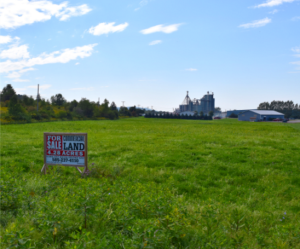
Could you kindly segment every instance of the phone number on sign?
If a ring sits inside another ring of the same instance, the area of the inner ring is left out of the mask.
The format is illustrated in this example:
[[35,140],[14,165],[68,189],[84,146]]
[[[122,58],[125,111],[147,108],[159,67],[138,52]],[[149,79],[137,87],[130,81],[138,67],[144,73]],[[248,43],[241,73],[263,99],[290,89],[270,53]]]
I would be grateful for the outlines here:
[[64,158],[60,157],[62,158],[52,157],[52,161],[55,162],[75,162],[75,163],[79,162],[79,159],[72,159]]

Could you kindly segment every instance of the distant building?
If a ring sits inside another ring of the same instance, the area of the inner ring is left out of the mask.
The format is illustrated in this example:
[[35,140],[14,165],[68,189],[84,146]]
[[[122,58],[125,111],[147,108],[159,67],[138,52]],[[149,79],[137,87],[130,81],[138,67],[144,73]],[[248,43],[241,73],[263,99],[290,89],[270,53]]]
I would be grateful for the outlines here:
[[226,118],[227,116],[227,112],[215,112],[214,115],[214,117]]
[[238,114],[238,120],[241,121],[269,121],[273,119],[278,118],[284,119],[284,114],[280,113],[276,111],[270,110],[247,110]]
[[237,110],[227,111],[226,117],[228,117],[232,114],[238,115],[243,112],[250,110],[248,109],[246,110]]
[[208,115],[210,111],[214,111],[215,109],[215,103],[214,94],[212,93],[210,94],[209,92],[200,99],[197,99],[191,100],[187,91],[187,94],[183,102],[179,107],[179,113],[188,112],[193,112],[193,114],[196,110],[198,113],[203,112],[203,114]]

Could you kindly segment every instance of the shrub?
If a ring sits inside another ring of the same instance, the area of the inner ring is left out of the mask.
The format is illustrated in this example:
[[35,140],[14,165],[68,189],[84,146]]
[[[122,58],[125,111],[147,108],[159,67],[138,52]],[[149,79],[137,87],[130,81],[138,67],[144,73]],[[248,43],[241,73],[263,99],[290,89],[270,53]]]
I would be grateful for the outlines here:
[[42,117],[40,113],[36,111],[35,112],[31,112],[30,114],[32,119],[38,120],[42,120]]
[[50,113],[46,112],[48,111],[43,110],[39,112],[41,113],[40,114],[43,119],[50,119],[51,116]]
[[68,116],[68,115],[66,111],[59,111],[59,114],[58,112],[57,117],[61,119],[69,117]]

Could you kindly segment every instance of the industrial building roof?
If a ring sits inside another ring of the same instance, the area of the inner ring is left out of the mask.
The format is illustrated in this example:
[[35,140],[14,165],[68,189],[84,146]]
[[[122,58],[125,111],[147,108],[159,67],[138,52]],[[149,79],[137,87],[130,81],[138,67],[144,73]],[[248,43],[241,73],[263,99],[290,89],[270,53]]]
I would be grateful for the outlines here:
[[285,115],[283,114],[273,110],[249,110],[247,111],[251,111],[260,115]]

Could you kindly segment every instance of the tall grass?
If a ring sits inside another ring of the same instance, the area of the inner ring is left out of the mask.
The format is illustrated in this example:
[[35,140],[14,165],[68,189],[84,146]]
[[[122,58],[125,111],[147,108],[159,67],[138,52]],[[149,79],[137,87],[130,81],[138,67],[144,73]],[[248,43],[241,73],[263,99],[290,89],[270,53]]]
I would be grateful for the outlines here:
[[[179,120],[166,120],[137,118],[112,121],[80,121],[1,126],[1,209],[0,224],[2,249],[17,246],[21,248],[300,248],[300,153],[300,126],[296,124],[239,122],[234,120],[199,121]],[[45,177],[39,173],[43,163],[43,132],[88,132],[88,139],[90,176],[82,177],[73,167],[53,167]]]

